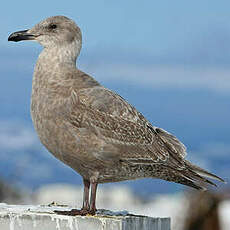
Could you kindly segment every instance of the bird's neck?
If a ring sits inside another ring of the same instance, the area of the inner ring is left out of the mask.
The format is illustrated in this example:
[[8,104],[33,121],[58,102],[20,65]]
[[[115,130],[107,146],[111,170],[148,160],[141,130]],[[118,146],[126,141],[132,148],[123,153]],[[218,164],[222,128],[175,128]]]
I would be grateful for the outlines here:
[[58,82],[65,81],[67,77],[69,76],[61,73],[63,73],[76,71],[76,60],[78,55],[80,51],[80,48],[78,51],[78,47],[74,46],[74,44],[70,44],[68,45],[48,47],[45,47],[40,54],[37,61],[34,72],[33,79],[34,84],[36,83],[37,85],[41,84],[45,84],[47,81]]
[[50,68],[63,68],[63,66],[69,67],[76,68],[76,60],[80,52],[81,46],[81,44],[76,41],[73,42],[68,44],[64,44],[56,46],[45,47],[39,56],[38,60],[38,64],[42,64],[46,65],[50,63]]
[[56,67],[58,67],[60,65],[72,66],[76,66],[76,64],[77,54],[73,51],[69,49],[66,49],[66,47],[57,47],[59,48],[54,47],[52,48],[47,48],[43,49],[43,50],[39,56],[38,61],[40,63],[51,63]]

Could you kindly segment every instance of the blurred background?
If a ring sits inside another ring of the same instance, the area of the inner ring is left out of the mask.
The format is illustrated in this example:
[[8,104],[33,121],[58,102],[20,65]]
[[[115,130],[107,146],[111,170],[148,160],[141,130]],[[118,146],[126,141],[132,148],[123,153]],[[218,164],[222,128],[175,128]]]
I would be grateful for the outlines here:
[[[229,10],[230,2],[226,0],[220,2],[211,0],[177,1],[136,1],[108,1],[104,0],[90,1],[34,1],[22,1],[13,2],[5,2],[1,4],[0,25],[0,136],[0,202],[17,203],[46,203],[51,202],[55,199],[53,191],[61,190],[62,197],[58,196],[56,201],[81,205],[82,194],[75,191],[81,191],[81,179],[79,175],[53,157],[40,143],[33,128],[30,116],[30,101],[32,74],[36,60],[41,50],[40,45],[33,42],[7,43],[7,38],[11,32],[27,29],[48,16],[65,15],[75,20],[82,30],[83,36],[83,48],[78,60],[78,67],[87,73],[92,75],[102,84],[118,93],[125,98],[139,110],[153,125],[163,128],[177,136],[188,147],[188,159],[197,164],[215,173],[228,181],[230,170],[230,18]],[[175,208],[181,203],[185,204],[185,186],[157,180],[146,179],[142,180],[99,186],[99,190],[109,194],[106,199],[97,205],[102,208],[129,209],[141,214],[160,216],[175,216]],[[126,192],[130,198],[130,206],[123,204],[128,199],[111,198],[112,194],[120,194],[122,198]],[[222,216],[230,213],[230,204],[225,202],[222,212]],[[219,184],[219,191],[226,193],[226,186]],[[173,226],[179,222],[173,217]]]

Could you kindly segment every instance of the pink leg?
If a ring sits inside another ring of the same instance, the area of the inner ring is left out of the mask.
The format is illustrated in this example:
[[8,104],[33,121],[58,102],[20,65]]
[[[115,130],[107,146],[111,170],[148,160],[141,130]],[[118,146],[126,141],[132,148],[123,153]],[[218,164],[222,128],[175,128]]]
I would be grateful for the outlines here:
[[91,190],[90,205],[90,214],[94,215],[96,212],[96,197],[97,187],[98,183],[94,182],[92,183],[91,184]]
[[82,209],[85,210],[89,210],[90,206],[89,208],[89,196],[90,182],[88,180],[84,179],[83,178],[84,188],[83,202],[83,206]]

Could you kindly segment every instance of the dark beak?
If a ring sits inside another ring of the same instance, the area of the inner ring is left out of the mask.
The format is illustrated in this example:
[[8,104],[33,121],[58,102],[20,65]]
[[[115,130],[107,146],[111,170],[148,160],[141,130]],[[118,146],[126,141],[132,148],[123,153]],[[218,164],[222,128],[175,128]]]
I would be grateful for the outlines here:
[[13,33],[8,37],[8,41],[12,41],[17,42],[23,40],[33,40],[35,37],[35,35],[28,33],[28,30],[24,30],[22,31],[18,31]]

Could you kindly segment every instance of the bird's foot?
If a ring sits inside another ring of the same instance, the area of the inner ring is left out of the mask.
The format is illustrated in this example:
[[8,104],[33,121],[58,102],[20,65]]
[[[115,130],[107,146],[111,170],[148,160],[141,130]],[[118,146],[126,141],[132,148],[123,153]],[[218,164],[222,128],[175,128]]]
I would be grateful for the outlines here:
[[55,213],[61,215],[76,216],[81,215],[79,216],[94,215],[96,214],[96,210],[91,210],[83,209],[79,210],[77,209],[73,209],[69,211],[64,211],[54,210]]

